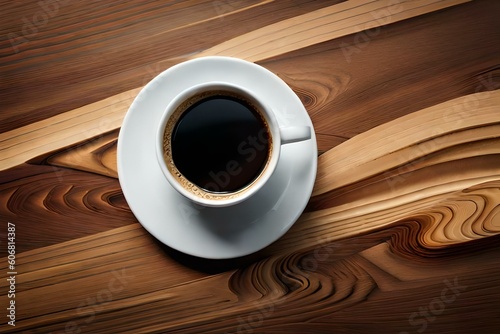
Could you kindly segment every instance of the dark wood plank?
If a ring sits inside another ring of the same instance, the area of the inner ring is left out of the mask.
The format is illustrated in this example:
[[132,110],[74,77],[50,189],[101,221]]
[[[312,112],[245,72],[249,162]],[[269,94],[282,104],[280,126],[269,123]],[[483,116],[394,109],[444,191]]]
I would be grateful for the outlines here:
[[[0,17],[0,32],[5,38],[0,43],[0,66],[2,79],[0,83],[0,99],[3,111],[0,115],[0,132],[4,132],[105,98],[142,85],[176,61],[160,66],[158,62],[172,58],[179,58],[202,50],[243,33],[338,2],[334,1],[220,1],[206,0],[168,2],[120,1],[62,2],[52,16],[47,15],[36,1],[23,3],[13,2],[5,4]],[[26,22],[39,22],[39,27],[33,27],[33,34]],[[9,38],[9,33],[20,37]]]

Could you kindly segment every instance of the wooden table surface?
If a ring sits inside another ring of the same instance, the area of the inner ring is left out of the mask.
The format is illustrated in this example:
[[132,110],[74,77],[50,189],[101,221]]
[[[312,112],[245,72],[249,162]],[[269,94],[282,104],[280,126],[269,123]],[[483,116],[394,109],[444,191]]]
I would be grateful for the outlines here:
[[[78,1],[60,0],[4,1],[0,6],[0,214],[1,332],[22,333],[500,333],[500,90],[500,2],[492,0],[268,1]],[[162,71],[179,62],[207,55],[228,55],[258,63],[281,77],[299,96],[313,121],[318,143],[318,172],[312,199],[295,225],[278,241],[253,255],[231,260],[205,260],[185,255],[160,243],[141,226],[127,205],[117,179],[116,142],[123,117],[140,88]]]

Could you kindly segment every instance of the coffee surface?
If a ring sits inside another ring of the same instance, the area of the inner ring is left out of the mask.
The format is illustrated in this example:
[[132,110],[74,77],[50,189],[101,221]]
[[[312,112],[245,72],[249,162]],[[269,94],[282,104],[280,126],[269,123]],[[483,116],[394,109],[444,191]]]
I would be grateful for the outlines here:
[[257,178],[265,166],[268,156],[270,143],[267,125],[257,110],[250,103],[233,96],[215,95],[204,98],[190,106],[182,115],[173,129],[171,142],[172,148],[172,156],[175,166],[184,177],[199,187],[209,192],[224,193],[237,191],[244,188]]

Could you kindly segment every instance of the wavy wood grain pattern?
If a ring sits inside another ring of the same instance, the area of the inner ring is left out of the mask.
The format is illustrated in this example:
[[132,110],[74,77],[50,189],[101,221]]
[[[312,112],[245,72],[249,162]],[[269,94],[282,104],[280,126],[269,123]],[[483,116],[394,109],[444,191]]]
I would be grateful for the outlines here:
[[[498,318],[493,316],[486,322],[482,320],[485,305],[497,306],[500,289],[490,279],[500,273],[496,258],[499,254],[498,238],[465,243],[456,247],[442,246],[437,250],[418,244],[419,224],[403,220],[385,229],[344,241],[330,241],[313,248],[298,250],[287,255],[275,255],[243,268],[203,277],[172,261],[153,244],[145,231],[136,224],[47,248],[22,254],[20,270],[27,273],[19,276],[19,286],[23,288],[17,299],[23,306],[19,315],[22,319],[14,332],[44,333],[79,328],[92,333],[107,333],[110,329],[126,333],[144,332],[217,333],[255,329],[263,333],[282,332],[377,331],[394,332],[421,328],[422,320],[417,324],[407,321],[412,313],[432,308],[442,312],[423,323],[431,325],[436,330],[451,328],[458,333],[467,333],[473,328],[492,333],[500,324]],[[6,292],[6,284],[2,282],[1,291]],[[471,317],[458,317],[465,312]],[[399,305],[394,310],[387,305]]]
[[[48,165],[34,165],[24,164],[8,170],[0,175],[0,215],[3,221],[16,222],[18,229],[24,232],[17,235],[17,251],[20,252],[91,234],[132,223],[136,221],[124,199],[118,180],[94,174]],[[0,254],[6,257],[8,248],[2,247]],[[0,234],[5,241],[7,229],[5,229]]]
[[[22,35],[13,49],[8,33],[22,34],[23,24],[43,7],[38,1],[2,4],[0,54],[2,112],[0,118],[0,218],[16,223],[16,327],[0,322],[1,333],[447,333],[499,333],[500,215],[500,26],[498,1],[438,1],[212,1],[183,2],[58,2],[57,12],[35,33]],[[284,79],[299,96],[313,119],[319,145],[318,174],[313,195],[303,215],[283,237],[265,249],[242,258],[221,261],[193,258],[159,243],[137,221],[125,201],[116,176],[116,142],[123,114],[143,83],[173,63],[207,54],[235,55],[258,62]],[[7,273],[6,228],[0,229],[0,306],[9,304]]]
[[[408,115],[359,135],[320,156],[317,179],[313,198],[306,210],[312,213],[303,215],[302,219],[307,222],[307,234],[311,239],[336,236],[335,232],[330,236],[322,226],[329,225],[332,231],[343,230],[342,238],[365,231],[358,224],[359,219],[398,209],[402,214],[406,207],[414,208],[414,198],[423,197],[428,206],[431,198],[435,198],[433,203],[452,193],[482,182],[490,181],[500,176],[499,144],[498,139],[500,131],[500,91],[490,91],[466,96]],[[37,182],[48,185],[44,197],[63,210],[65,199],[51,197],[54,181],[58,181],[57,186],[73,190],[78,174],[75,170],[83,171],[88,184],[79,186],[92,190],[105,179],[94,174],[116,177],[116,146],[117,132],[111,132],[80,145],[52,153],[29,161],[33,164],[51,165],[51,169],[43,166],[44,173],[40,173],[40,168],[30,168],[26,166],[18,171],[37,173]],[[57,232],[41,230],[33,223],[45,209],[47,201],[41,206],[25,204],[32,209],[26,213],[19,207],[21,201],[13,196],[16,188],[16,195],[25,187],[29,195],[34,179],[22,173],[0,187],[6,199],[4,213],[6,217],[22,219],[23,224],[33,224],[32,235],[44,236],[38,243],[23,243],[23,251],[67,239],[72,234],[60,235],[63,230]],[[76,221],[68,224],[68,228],[75,226],[74,236],[88,235],[108,227],[116,227],[119,220],[124,224],[135,222],[130,213],[117,215],[109,211],[116,219],[97,221],[98,211],[78,210],[73,204],[74,217],[83,216],[88,222],[83,225]],[[105,181],[114,186],[106,191],[114,195],[108,202],[110,210],[121,209],[115,205],[124,201],[117,182]],[[292,245],[277,244],[276,251],[293,249],[305,233],[297,225],[288,233],[294,237]],[[384,221],[378,218],[372,227],[381,226],[395,219],[392,215]],[[46,221],[56,223],[68,217],[47,216]],[[338,221],[339,217],[350,224],[337,226],[331,224]],[[358,203],[362,197],[363,204],[345,208],[348,204]],[[458,164],[464,170],[459,174],[455,169]],[[23,179],[24,185],[20,187],[18,179]],[[369,201],[365,194],[373,194]],[[87,198],[81,197],[82,205]]]
[[[500,289],[479,280],[477,272],[500,273],[495,261],[500,224],[500,91],[471,95],[414,113],[373,129],[322,155],[319,160],[319,175],[309,209],[287,234],[272,246],[238,263],[246,266],[206,276],[199,271],[186,270],[166,255],[173,251],[158,245],[137,223],[87,237],[25,252],[19,256],[20,285],[19,302],[31,302],[34,307],[24,307],[19,316],[26,319],[15,329],[39,332],[57,331],[71,325],[93,332],[104,332],[111,327],[121,332],[222,332],[257,327],[260,332],[287,331],[373,330],[396,331],[415,327],[414,322],[407,322],[408,314],[426,307],[446,289],[455,288],[458,292],[446,295],[447,300],[453,299],[452,310],[431,324],[436,328],[445,328],[465,309],[470,309],[478,295],[476,289],[486,289],[491,297],[481,303],[493,302],[500,294]],[[73,151],[84,161],[97,161],[95,170],[100,170],[102,165],[92,154],[104,149],[88,149],[96,146],[107,147],[114,133],[82,146],[81,152],[75,149],[41,158],[42,162],[65,163]],[[384,315],[385,321],[370,323],[381,316],[376,310],[390,302],[402,306]],[[350,314],[351,323],[346,328],[342,326],[345,313],[352,310],[369,316],[359,323]],[[497,319],[485,324],[468,320],[462,324],[491,330],[500,324]],[[82,288],[48,300],[43,296],[68,289],[74,283]],[[458,109],[465,101],[474,101],[475,108]],[[476,262],[480,264],[473,273],[467,268]],[[339,160],[349,171],[348,176],[337,164]],[[387,139],[401,146],[382,145]],[[481,309],[472,307],[471,314],[480,314]],[[127,317],[128,322],[116,323],[121,317]],[[0,287],[4,293],[8,284],[4,282]],[[354,162],[343,161],[342,153]],[[430,136],[429,128],[436,129]]]

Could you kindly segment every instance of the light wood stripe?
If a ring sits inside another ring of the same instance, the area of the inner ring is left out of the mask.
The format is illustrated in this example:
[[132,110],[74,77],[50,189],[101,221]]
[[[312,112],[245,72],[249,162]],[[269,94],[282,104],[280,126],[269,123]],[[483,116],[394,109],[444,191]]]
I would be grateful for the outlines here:
[[[473,94],[445,102],[399,118],[356,136],[324,153],[318,163],[318,172],[313,197],[350,184],[364,178],[370,177],[416,160],[427,154],[447,146],[454,145],[452,134],[463,129],[480,127],[500,123],[500,90]],[[402,151],[413,145],[417,146],[406,153]],[[471,140],[467,134],[464,140]],[[499,136],[495,132],[490,136]],[[388,159],[381,159],[384,155]]]
[[261,28],[217,45],[192,57],[208,56],[215,54],[240,58],[255,62],[333,39],[382,26],[435,11],[469,1],[470,0],[439,0],[435,1],[421,0],[417,1],[393,0],[374,1],[354,0],[327,7]]
[[0,170],[10,168],[39,155],[74,144],[80,141],[91,138],[106,132],[120,127],[125,113],[140,89],[140,87],[85,106],[52,117],[17,129],[0,134],[0,149],[1,155]]

